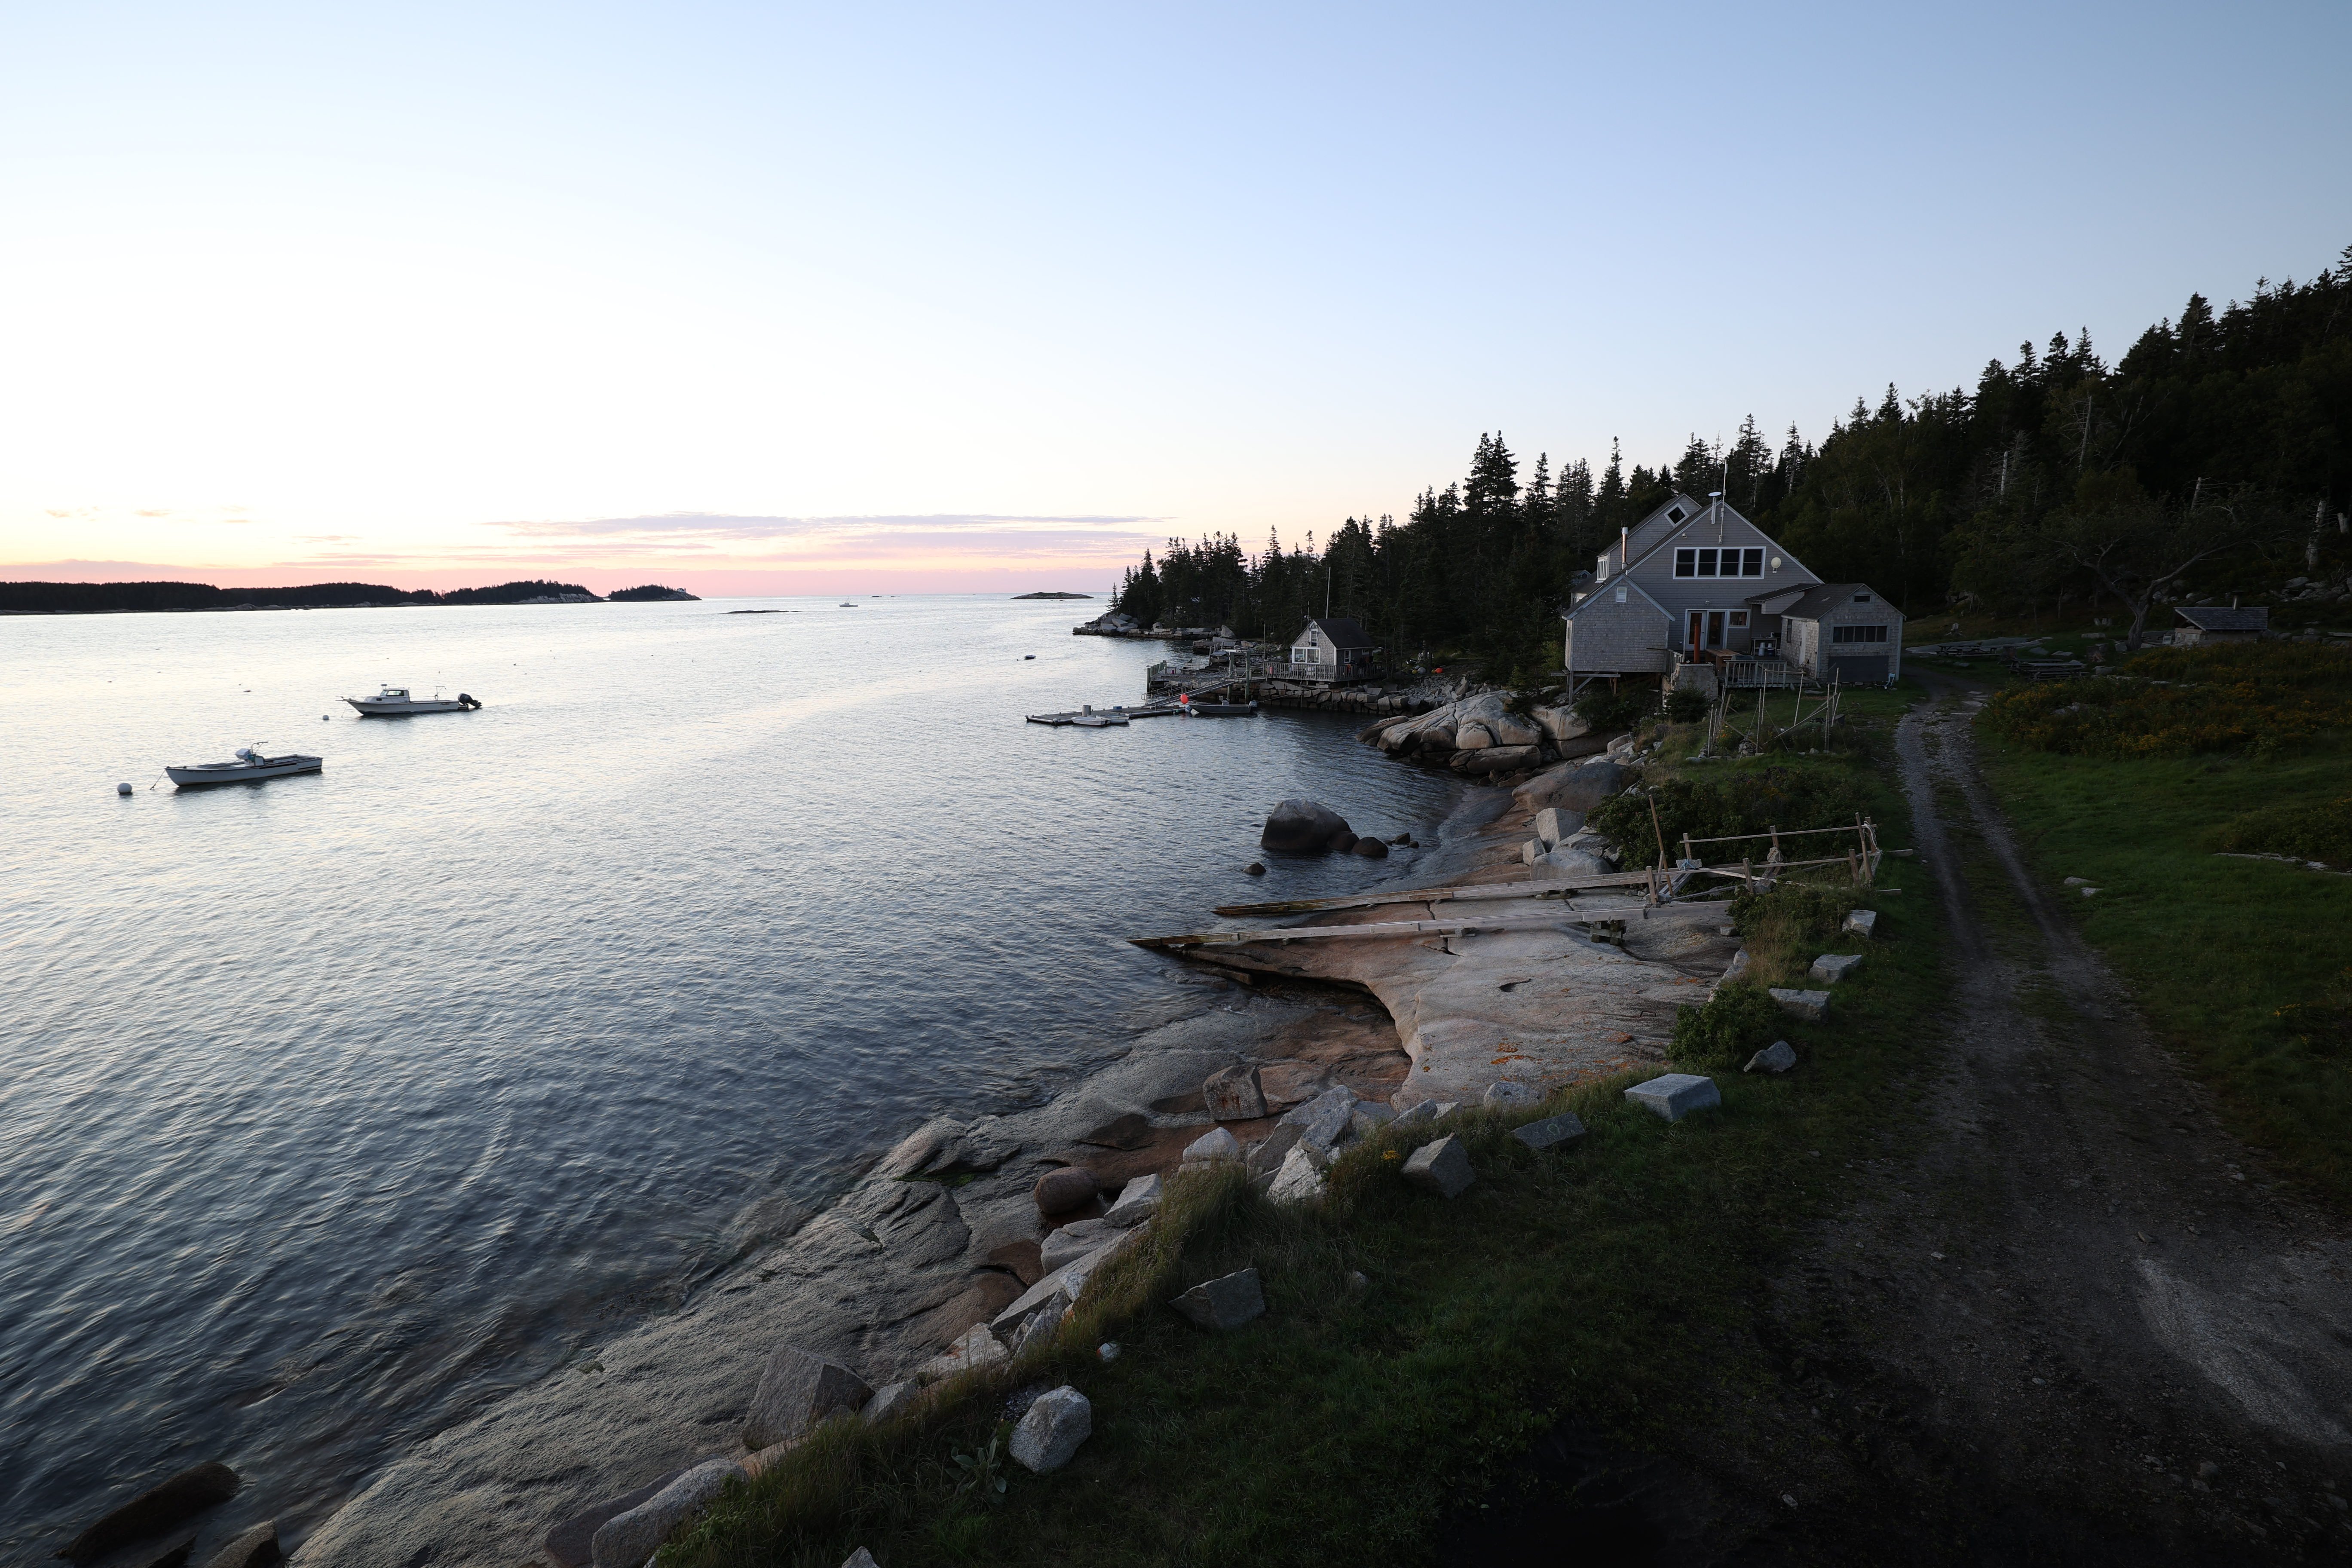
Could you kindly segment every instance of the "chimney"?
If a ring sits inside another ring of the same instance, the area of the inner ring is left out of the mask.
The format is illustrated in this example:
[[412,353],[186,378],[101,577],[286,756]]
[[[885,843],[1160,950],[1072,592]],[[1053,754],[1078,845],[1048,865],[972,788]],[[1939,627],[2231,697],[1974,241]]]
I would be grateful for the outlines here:
[[2233,594],[2231,604],[2231,607],[2234,610],[2240,607],[2240,600],[2239,595]]
[[1620,566],[1621,572],[1629,565],[1627,555],[1630,528],[1621,526]]

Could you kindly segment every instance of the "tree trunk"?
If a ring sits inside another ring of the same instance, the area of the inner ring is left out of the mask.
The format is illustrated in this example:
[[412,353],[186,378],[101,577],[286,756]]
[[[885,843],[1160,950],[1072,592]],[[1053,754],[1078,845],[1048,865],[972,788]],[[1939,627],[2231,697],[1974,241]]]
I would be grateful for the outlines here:
[[2132,616],[2126,640],[2126,652],[2138,652],[2142,647],[2144,625],[2152,605],[2153,595],[2149,594],[2128,601],[2132,611]]

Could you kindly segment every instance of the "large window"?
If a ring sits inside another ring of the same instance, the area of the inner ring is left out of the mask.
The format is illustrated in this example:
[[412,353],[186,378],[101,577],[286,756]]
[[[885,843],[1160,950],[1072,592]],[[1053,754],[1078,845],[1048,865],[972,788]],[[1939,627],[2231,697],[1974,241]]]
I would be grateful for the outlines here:
[[1677,578],[1760,577],[1764,574],[1764,549],[1760,547],[1687,547],[1675,550],[1675,574]]
[[1889,626],[1882,625],[1870,625],[1835,626],[1832,627],[1832,644],[1859,644],[1884,643],[1888,640]]

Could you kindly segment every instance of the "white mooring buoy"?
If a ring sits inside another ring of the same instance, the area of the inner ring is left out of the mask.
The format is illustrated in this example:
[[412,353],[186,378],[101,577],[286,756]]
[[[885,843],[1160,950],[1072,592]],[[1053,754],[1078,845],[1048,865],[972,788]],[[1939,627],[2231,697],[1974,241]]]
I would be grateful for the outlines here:
[[127,796],[134,793],[132,785],[127,782],[121,782],[116,785],[118,795]]

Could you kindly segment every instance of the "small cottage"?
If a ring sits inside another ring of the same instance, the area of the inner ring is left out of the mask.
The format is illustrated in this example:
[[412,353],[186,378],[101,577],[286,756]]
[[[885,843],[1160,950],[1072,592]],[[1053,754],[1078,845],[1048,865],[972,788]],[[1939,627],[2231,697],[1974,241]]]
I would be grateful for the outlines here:
[[1863,583],[1821,584],[1800,592],[1762,595],[1751,600],[1760,628],[1775,639],[1780,658],[1815,680],[1834,679],[1844,685],[1887,682],[1899,678],[1905,618],[1901,612]]
[[1370,678],[1374,672],[1374,658],[1379,651],[1356,620],[1350,617],[1309,618],[1290,647],[1290,678],[1322,682],[1350,682]]
[[2173,646],[2193,646],[2258,641],[2268,633],[2267,606],[2241,608],[2234,605],[2227,607],[2195,605],[2175,607],[2170,640]]

